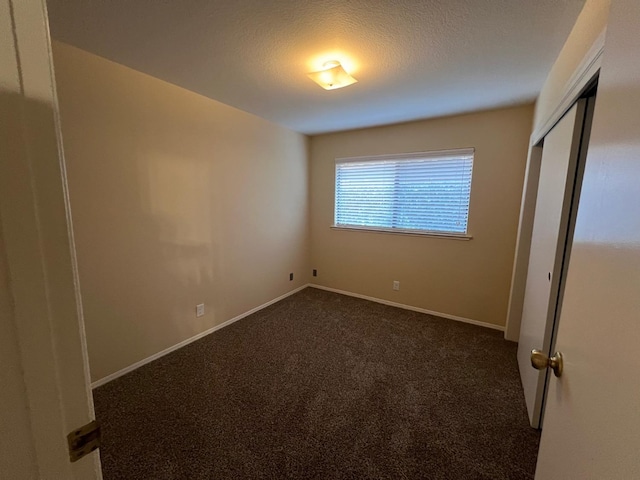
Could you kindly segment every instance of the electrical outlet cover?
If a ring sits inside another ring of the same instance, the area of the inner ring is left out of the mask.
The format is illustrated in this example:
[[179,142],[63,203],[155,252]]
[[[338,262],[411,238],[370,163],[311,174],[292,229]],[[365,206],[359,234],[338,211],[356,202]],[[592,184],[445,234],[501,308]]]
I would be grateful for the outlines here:
[[205,312],[205,305],[203,304],[198,304],[196,307],[196,316],[199,317],[203,316]]

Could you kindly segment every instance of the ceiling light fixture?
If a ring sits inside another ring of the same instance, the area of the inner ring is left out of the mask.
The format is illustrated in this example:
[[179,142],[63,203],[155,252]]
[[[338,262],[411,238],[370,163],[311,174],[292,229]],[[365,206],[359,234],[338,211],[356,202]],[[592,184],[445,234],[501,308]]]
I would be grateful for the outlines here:
[[327,90],[342,88],[357,82],[357,80],[347,73],[342,66],[339,61],[334,60],[323,63],[323,69],[319,71],[308,73],[308,76],[319,85],[323,88]]

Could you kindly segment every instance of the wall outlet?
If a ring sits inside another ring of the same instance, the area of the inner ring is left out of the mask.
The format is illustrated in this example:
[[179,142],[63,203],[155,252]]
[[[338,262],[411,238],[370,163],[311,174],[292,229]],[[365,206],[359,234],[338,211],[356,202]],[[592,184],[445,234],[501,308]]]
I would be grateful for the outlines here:
[[205,313],[205,304],[198,304],[196,307],[196,317],[200,317],[204,315]]
[[400,282],[398,281],[393,281],[393,290],[398,291],[400,290]]
[[312,272],[314,277],[317,277],[317,270],[315,269],[314,268]]
[[291,282],[293,279],[294,274],[292,273],[290,273],[289,278]]

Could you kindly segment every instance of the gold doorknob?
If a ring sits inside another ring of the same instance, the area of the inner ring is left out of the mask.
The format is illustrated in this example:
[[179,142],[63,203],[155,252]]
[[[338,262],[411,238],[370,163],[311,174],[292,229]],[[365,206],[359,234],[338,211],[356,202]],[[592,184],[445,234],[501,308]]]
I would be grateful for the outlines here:
[[561,352],[556,352],[553,356],[549,358],[546,354],[539,350],[533,349],[531,352],[531,363],[533,367],[538,370],[543,370],[550,367],[553,371],[555,376],[559,378],[562,374],[563,368],[563,358]]

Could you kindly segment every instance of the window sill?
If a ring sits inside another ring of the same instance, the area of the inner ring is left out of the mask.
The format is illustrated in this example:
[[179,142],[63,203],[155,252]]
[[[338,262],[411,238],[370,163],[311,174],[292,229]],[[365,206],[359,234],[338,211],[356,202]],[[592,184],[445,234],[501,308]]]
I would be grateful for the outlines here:
[[464,234],[446,233],[396,229],[392,229],[369,227],[348,226],[340,225],[330,225],[330,228],[335,230],[356,231],[360,231],[374,233],[378,233],[399,235],[420,236],[443,238],[457,240],[467,241],[473,239],[472,235]]

